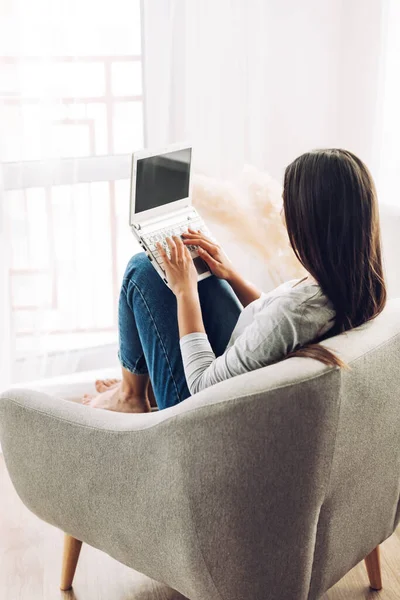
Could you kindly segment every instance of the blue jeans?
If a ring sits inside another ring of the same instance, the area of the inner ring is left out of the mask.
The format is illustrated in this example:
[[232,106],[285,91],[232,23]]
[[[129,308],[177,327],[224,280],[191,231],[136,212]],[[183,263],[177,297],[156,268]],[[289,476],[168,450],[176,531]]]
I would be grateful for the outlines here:
[[[119,357],[122,367],[135,374],[149,374],[157,404],[160,410],[172,406],[191,396],[185,378],[180,349],[176,297],[155,270],[144,252],[140,252],[132,257],[127,266],[123,279],[119,302]],[[211,346],[217,357],[223,354],[241,311],[242,306],[228,283],[212,275],[198,283],[198,288],[204,324]]]

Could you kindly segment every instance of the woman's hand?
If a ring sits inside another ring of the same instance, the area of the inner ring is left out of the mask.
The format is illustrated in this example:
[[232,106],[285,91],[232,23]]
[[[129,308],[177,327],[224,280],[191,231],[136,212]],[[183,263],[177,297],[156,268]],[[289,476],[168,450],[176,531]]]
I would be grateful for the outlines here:
[[198,279],[197,272],[188,248],[184,246],[182,240],[177,236],[172,236],[172,238],[168,237],[166,239],[170,252],[170,259],[162,246],[158,241],[156,245],[159,252],[163,259],[166,276],[169,285],[174,294],[178,296],[183,293],[195,291],[197,294],[197,283]]
[[193,245],[198,246],[198,251],[199,255],[207,264],[214,275],[221,279],[230,279],[234,273],[233,265],[219,245],[212,241],[198,230],[198,232],[188,227],[188,233],[182,233],[182,237],[184,237],[184,244]]

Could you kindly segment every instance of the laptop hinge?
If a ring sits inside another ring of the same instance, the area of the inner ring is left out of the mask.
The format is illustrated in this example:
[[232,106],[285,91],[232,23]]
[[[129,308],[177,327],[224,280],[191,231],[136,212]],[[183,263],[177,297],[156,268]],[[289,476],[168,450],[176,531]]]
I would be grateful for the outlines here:
[[174,221],[178,217],[188,212],[188,208],[195,212],[195,208],[190,205],[187,205],[181,209],[176,211],[172,213],[165,213],[154,218],[145,221],[141,223],[132,223],[136,230],[140,230],[146,227],[154,225],[161,221],[166,223],[167,225],[169,221]]

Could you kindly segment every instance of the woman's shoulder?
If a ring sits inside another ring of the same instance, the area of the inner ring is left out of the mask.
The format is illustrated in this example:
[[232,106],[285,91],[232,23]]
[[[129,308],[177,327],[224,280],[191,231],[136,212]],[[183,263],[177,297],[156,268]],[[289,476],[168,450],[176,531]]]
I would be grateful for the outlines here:
[[263,292],[260,298],[259,309],[262,310],[273,305],[276,310],[289,310],[297,313],[305,311],[308,309],[323,309],[334,314],[334,309],[332,304],[324,293],[320,285],[315,280],[291,279],[283,283],[268,293]]
[[315,282],[308,282],[297,280],[291,280],[285,282],[270,292],[262,292],[260,297],[244,309],[232,340],[242,333],[246,339],[247,348],[251,346],[253,350],[264,348],[267,341],[269,350],[271,344],[283,344],[285,348],[283,355],[298,344],[303,344],[317,337],[323,332],[331,327],[335,317],[335,311],[319,285]]

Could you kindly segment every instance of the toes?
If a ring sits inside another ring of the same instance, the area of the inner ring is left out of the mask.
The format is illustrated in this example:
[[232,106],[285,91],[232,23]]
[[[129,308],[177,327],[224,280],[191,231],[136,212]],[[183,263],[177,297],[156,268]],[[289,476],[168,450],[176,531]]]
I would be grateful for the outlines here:
[[119,382],[119,380],[117,379],[107,379],[103,381],[101,386],[102,388],[101,392],[102,391],[105,391],[116,386]]
[[118,379],[112,378],[113,379],[97,380],[95,382],[95,386],[96,390],[100,393],[105,391],[117,384],[119,381]]
[[89,405],[94,396],[93,395],[85,394],[82,399],[82,404],[87,405]]
[[118,382],[118,380],[113,378],[114,379],[108,379],[104,381],[104,384],[108,387],[110,387],[114,385]]

